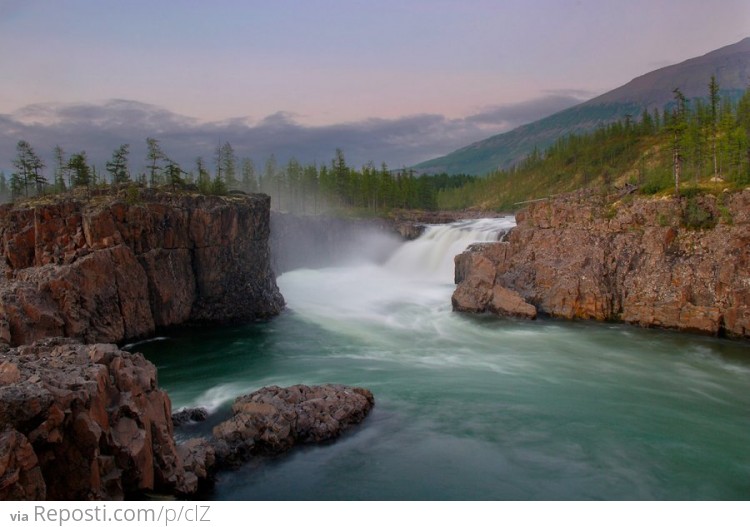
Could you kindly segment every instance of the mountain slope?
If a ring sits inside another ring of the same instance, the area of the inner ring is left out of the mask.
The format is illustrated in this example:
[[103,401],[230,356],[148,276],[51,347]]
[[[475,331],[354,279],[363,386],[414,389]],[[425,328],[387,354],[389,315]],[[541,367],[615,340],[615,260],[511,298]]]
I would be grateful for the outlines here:
[[423,173],[462,173],[483,175],[499,168],[507,168],[522,159],[536,147],[542,149],[563,135],[593,130],[599,125],[623,118],[629,114],[636,118],[646,109],[661,108],[672,99],[674,88],[679,88],[688,99],[706,96],[711,75],[715,75],[724,95],[737,96],[750,85],[750,36],[739,42],[686,61],[659,69],[636,78],[624,85],[588,101],[545,118],[461,148],[445,156],[423,162],[413,167]]

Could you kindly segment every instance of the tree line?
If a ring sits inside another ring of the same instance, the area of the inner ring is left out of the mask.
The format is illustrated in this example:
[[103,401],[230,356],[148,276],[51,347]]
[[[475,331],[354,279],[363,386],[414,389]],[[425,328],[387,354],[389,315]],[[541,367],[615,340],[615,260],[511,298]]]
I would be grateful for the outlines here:
[[750,183],[750,88],[737,98],[722,97],[715,76],[707,84],[706,96],[688,100],[678,88],[673,91],[673,100],[662,109],[645,110],[638,116],[630,115],[585,134],[573,134],[562,137],[544,151],[536,149],[521,162],[509,169],[496,171],[485,178],[474,180],[459,188],[441,190],[438,195],[438,207],[448,209],[476,207],[510,210],[521,201],[588,187],[610,188],[617,183],[637,186],[644,195],[672,191],[679,192],[683,186],[720,185],[724,188],[740,188]]
[[48,166],[27,141],[19,140],[12,163],[14,168],[9,180],[0,171],[0,197],[14,199],[63,192],[75,188],[88,188],[131,183],[151,187],[168,187],[210,194],[225,194],[232,191],[261,192],[271,195],[273,209],[299,213],[318,213],[332,209],[354,209],[376,213],[396,208],[433,210],[437,208],[437,196],[439,191],[460,186],[473,179],[469,176],[450,176],[446,174],[430,177],[419,177],[410,169],[390,170],[384,163],[377,167],[371,162],[358,169],[348,166],[342,149],[338,149],[329,164],[301,164],[294,156],[282,165],[273,154],[259,168],[251,158],[238,156],[229,142],[217,146],[212,159],[196,158],[193,166],[186,169],[167,155],[158,139],[150,137],[146,140],[146,155],[143,169],[134,175],[130,168],[130,144],[123,144],[115,148],[103,171],[90,163],[85,151],[66,154],[59,145],[54,148],[52,165],[49,169],[51,179],[44,173]]

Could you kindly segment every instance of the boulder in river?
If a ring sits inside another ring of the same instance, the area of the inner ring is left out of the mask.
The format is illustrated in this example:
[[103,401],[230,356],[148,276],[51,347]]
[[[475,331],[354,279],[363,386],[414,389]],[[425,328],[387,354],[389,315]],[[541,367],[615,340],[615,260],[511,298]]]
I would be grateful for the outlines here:
[[284,452],[296,444],[318,442],[335,438],[349,427],[362,421],[374,406],[374,398],[371,392],[363,388],[328,384],[317,386],[296,385],[285,388],[274,386],[263,388],[250,394],[237,398],[232,407],[233,417],[215,427],[213,431],[217,462],[223,465],[237,465],[251,456],[259,454],[272,454]]

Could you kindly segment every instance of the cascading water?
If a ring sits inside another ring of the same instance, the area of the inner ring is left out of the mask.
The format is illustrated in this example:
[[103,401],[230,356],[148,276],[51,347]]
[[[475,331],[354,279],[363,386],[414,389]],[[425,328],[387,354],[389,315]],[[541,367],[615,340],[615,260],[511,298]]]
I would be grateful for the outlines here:
[[451,283],[453,279],[453,260],[456,255],[462,252],[471,244],[477,242],[496,241],[500,235],[516,225],[513,217],[470,220],[446,225],[436,225],[428,226],[422,236],[411,242],[403,245],[388,261],[385,266],[390,271],[398,274],[419,275],[429,279]]
[[290,309],[305,319],[322,324],[331,329],[357,334],[364,338],[383,338],[382,329],[407,329],[406,339],[416,337],[415,331],[429,333],[421,337],[427,337],[440,325],[445,314],[450,312],[450,297],[453,284],[453,257],[475,242],[494,241],[514,225],[513,217],[492,219],[472,220],[446,225],[430,225],[420,238],[404,244],[382,265],[367,264],[318,270],[300,270],[282,275],[278,280]]
[[235,396],[269,385],[333,382],[365,386],[375,393],[376,408],[359,428],[329,445],[307,448],[221,475],[215,494],[216,499],[747,499],[750,492],[750,444],[747,440],[750,402],[750,346],[746,343],[639,329],[624,325],[503,320],[488,316],[469,316],[451,312],[453,257],[473,242],[493,240],[514,224],[510,217],[429,227],[419,239],[403,244],[383,265],[365,264],[287,272],[277,279],[290,309],[269,323],[237,328],[171,335],[170,339],[139,346],[159,368],[160,384],[168,390],[175,407],[204,405],[221,414]]

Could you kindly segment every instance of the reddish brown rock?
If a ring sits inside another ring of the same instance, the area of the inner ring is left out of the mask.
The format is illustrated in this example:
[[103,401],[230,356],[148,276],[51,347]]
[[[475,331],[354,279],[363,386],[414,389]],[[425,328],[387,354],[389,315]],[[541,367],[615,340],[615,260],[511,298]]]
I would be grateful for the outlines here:
[[635,199],[630,202],[606,203],[601,197],[588,193],[578,193],[554,200],[535,203],[516,215],[517,225],[503,242],[474,246],[456,258],[456,288],[453,301],[455,309],[469,311],[493,311],[492,300],[497,286],[513,291],[539,311],[557,317],[624,321],[640,325],[737,336],[750,336],[750,190],[720,197],[700,196],[693,201],[714,219],[715,226],[699,229],[686,227],[687,199]]
[[515,292],[501,286],[495,285],[492,290],[492,298],[489,306],[489,310],[500,315],[507,316],[515,316],[533,319],[536,318],[537,312],[534,306],[524,301],[522,297]]
[[191,489],[200,490],[201,486],[211,485],[216,464],[216,457],[214,448],[209,440],[202,438],[192,438],[178,445],[177,450],[182,461],[185,473],[185,486]]
[[[195,491],[201,474],[208,474],[199,464],[207,460],[209,454],[190,454],[191,477],[186,477],[183,458],[174,441],[169,397],[157,387],[155,367],[138,354],[131,354],[108,344],[82,345],[66,339],[51,339],[36,344],[8,350],[0,367],[0,418],[4,431],[0,436],[0,499],[117,499],[147,491],[170,493],[190,493]],[[182,455],[193,452],[189,447]]]
[[0,206],[0,321],[0,340],[15,346],[51,336],[73,337],[89,342],[114,342],[146,336],[157,327],[193,322],[230,323],[270,317],[282,310],[283,302],[270,267],[269,240],[269,198],[261,195],[218,197],[163,193],[141,189],[136,202],[128,205],[121,196],[97,196],[87,201],[68,199],[26,207]]
[[46,497],[46,488],[35,452],[28,440],[24,435],[15,430],[7,430],[0,434],[0,500],[4,501],[13,500],[40,500]]
[[347,428],[363,420],[375,404],[371,391],[361,388],[336,385],[309,386],[296,385],[286,388],[271,386],[238,398],[232,406],[233,417],[214,428],[214,444],[218,461],[224,465],[233,465],[245,460],[252,455],[284,452],[297,443],[319,442],[337,437]]

